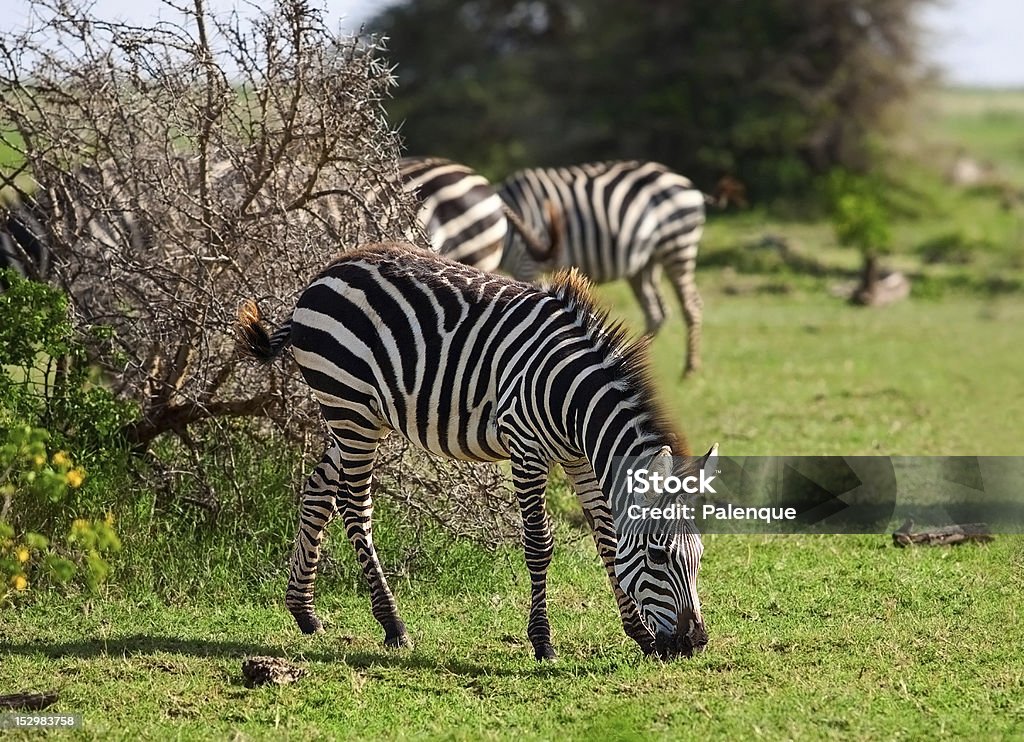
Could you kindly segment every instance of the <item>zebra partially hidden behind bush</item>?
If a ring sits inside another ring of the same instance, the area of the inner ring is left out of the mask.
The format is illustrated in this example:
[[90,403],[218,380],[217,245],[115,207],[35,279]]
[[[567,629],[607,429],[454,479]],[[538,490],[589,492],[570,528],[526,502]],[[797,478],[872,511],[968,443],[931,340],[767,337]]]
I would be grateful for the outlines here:
[[51,252],[49,245],[48,208],[43,201],[19,192],[8,204],[0,203],[0,269],[13,270],[19,277],[39,281],[47,280],[50,272]]
[[[97,254],[129,248],[133,252],[141,253],[154,245],[153,227],[146,220],[144,211],[121,184],[121,173],[113,159],[96,164],[82,164],[68,171],[54,183],[41,184],[31,193],[11,188],[7,204],[0,205],[0,268],[11,268],[23,278],[39,281],[51,280],[62,258],[66,260],[68,253]],[[227,169],[220,165],[220,173]]]
[[491,183],[473,169],[446,159],[433,157],[407,157],[400,160],[400,175],[403,189],[417,201],[417,220],[428,236],[433,250],[458,262],[489,272],[497,270],[501,262],[503,248],[509,233],[518,234],[517,244],[534,261],[544,262],[553,259],[558,247],[560,221],[544,203],[546,226],[544,230],[536,233],[511,209],[500,199]]
[[590,299],[587,282],[574,272],[559,275],[548,289],[477,271],[407,244],[376,244],[348,251],[332,263],[302,292],[290,317],[270,335],[254,302],[242,305],[237,328],[242,350],[267,363],[288,346],[318,400],[333,440],[302,493],[300,521],[285,603],[305,634],[323,629],[314,607],[314,583],[325,527],[339,513],[371,590],[372,613],[384,630],[388,647],[411,644],[373,545],[370,483],[379,441],[392,429],[431,453],[469,461],[509,460],[523,522],[526,563],[531,577],[531,605],[527,633],[538,659],[554,658],[546,604],[546,575],[554,545],[543,498],[550,465],[560,463],[576,490],[612,586],[625,631],[646,653],[669,657],[700,651],[707,641],[696,585],[703,545],[692,521],[680,520],[661,530],[628,516],[627,470],[641,466],[683,474],[713,465],[710,451],[702,463],[674,458],[688,454],[686,443],[659,411],[646,367],[647,338],[627,345],[621,325],[609,325]]
[[554,210],[562,220],[560,249],[550,260],[536,261],[515,234],[508,235],[500,269],[520,280],[533,281],[543,272],[565,267],[575,267],[596,284],[625,278],[642,307],[648,334],[656,334],[666,318],[666,307],[659,287],[662,268],[666,272],[680,302],[687,329],[687,350],[683,374],[691,374],[701,367],[700,348],[703,304],[695,282],[696,258],[705,220],[705,195],[686,178],[655,162],[621,161],[557,168],[522,170],[511,175],[500,185],[499,195],[535,232],[547,229],[549,211]]
[[[517,244],[534,261],[550,261],[556,254],[560,237],[560,220],[549,205],[543,205],[547,227],[541,236],[533,232],[499,197],[489,181],[471,168],[440,158],[408,157],[400,161],[400,176],[403,189],[417,200],[417,220],[428,235],[432,249],[457,261],[487,271],[498,270],[507,233],[512,232],[519,236]],[[10,206],[0,206],[0,268],[12,268],[23,277],[45,280],[49,272],[55,240],[52,230],[57,219],[66,220],[66,231],[84,235],[85,239],[108,245],[117,240],[137,247],[147,241],[142,225],[128,204],[118,205],[116,195],[109,197],[110,206],[101,213],[79,214],[71,198],[58,213],[45,190],[40,189],[36,196],[20,193]],[[75,171],[106,190],[116,190],[117,171],[109,162],[99,168],[83,167]],[[341,207],[327,198],[308,206],[324,224],[340,223],[344,217]],[[210,168],[218,183],[230,178],[230,161],[220,159]]]

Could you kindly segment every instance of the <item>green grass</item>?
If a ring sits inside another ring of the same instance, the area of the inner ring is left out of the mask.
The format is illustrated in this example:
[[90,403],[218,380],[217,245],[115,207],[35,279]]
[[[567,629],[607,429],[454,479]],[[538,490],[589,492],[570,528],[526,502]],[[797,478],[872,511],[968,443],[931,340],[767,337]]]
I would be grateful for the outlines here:
[[[110,485],[125,546],[112,581],[99,597],[51,591],[0,611],[0,693],[55,688],[63,693],[57,712],[85,714],[84,738],[407,738],[768,739],[1017,738],[1024,736],[1024,622],[1019,609],[1024,580],[1024,536],[999,536],[993,543],[949,549],[894,549],[888,536],[707,536],[700,590],[711,639],[703,656],[667,664],[646,660],[622,633],[605,576],[563,490],[553,493],[559,518],[549,594],[558,663],[538,665],[524,635],[529,581],[518,549],[489,554],[469,545],[428,540],[413,575],[401,569],[410,534],[384,503],[376,535],[416,649],[406,652],[384,651],[359,572],[340,528],[334,527],[318,589],[318,603],[330,633],[313,639],[300,635],[283,607],[287,546],[292,534],[291,461],[238,449],[236,463],[242,482],[214,482],[226,508],[216,519],[158,504],[161,495]],[[908,160],[889,264],[911,274],[912,300],[881,310],[854,309],[829,292],[857,271],[858,254],[839,246],[821,214],[761,210],[709,219],[698,280],[705,300],[704,373],[681,383],[684,334],[677,303],[653,347],[653,369],[660,391],[696,450],[719,440],[725,455],[866,454],[919,455],[1024,455],[1024,386],[1020,382],[1024,312],[1021,216],[988,191],[953,192],[941,186],[941,160]],[[1024,184],[1024,153],[1017,150],[1024,99],[952,91],[939,98],[944,111],[923,136],[944,152],[957,141],[979,156],[1002,157],[1000,175]],[[240,662],[248,654],[282,655],[307,667],[309,675],[293,687],[249,689],[241,683]],[[623,284],[597,291],[636,330],[642,326],[640,311]],[[767,233],[789,239],[799,262],[757,245]]]
[[1018,187],[1024,187],[1024,138],[1021,133],[1024,122],[1024,90],[1011,91],[960,89],[947,89],[930,94],[926,101],[925,113],[929,118],[928,126],[934,129],[934,136],[948,143],[960,146],[970,155],[994,165],[998,173],[1014,181]]
[[[991,545],[898,551],[887,536],[707,537],[701,590],[712,640],[704,656],[666,664],[645,660],[621,632],[609,589],[587,536],[561,524],[549,598],[560,661],[537,666],[524,634],[529,583],[518,550],[492,556],[466,546],[438,554],[442,568],[395,580],[396,594],[418,647],[410,653],[386,652],[340,528],[320,585],[319,604],[332,629],[322,639],[301,637],[281,604],[285,575],[280,545],[291,533],[257,537],[269,547],[240,546],[238,556],[201,530],[138,537],[127,523],[122,527],[131,561],[149,564],[152,574],[133,576],[126,566],[107,595],[91,600],[50,595],[6,613],[0,627],[0,689],[61,689],[60,711],[86,714],[85,736],[137,738],[312,737],[318,738],[515,737],[529,738],[834,737],[867,739],[978,734],[997,739],[1024,735],[1022,624],[1020,614],[1024,540],[1004,535]],[[1013,298],[910,302],[882,311],[855,309],[810,288],[786,296],[722,294],[729,277],[707,276],[706,373],[678,384],[682,331],[677,313],[655,345],[654,362],[661,385],[697,448],[719,439],[727,454],[983,453],[1020,454],[1024,401],[1017,373],[1024,300]],[[248,689],[241,684],[240,663],[246,654],[284,655],[308,667],[310,675],[292,688]],[[619,286],[601,291],[635,322],[639,315]],[[382,540],[391,555],[398,547],[382,522]],[[249,569],[222,567],[244,557],[257,560]]]
[[[487,579],[441,589],[422,584],[398,587],[398,596],[417,647],[409,652],[384,651],[365,596],[325,589],[319,601],[332,626],[324,637],[302,638],[279,605],[224,603],[213,597],[168,606],[146,601],[97,601],[84,607],[56,600],[43,601],[0,627],[5,646],[0,688],[60,688],[60,710],[85,714],[84,736],[132,738],[422,738],[752,738],[1013,738],[1024,734],[1021,592],[1024,587],[1024,542],[1006,537],[986,547],[896,550],[885,537],[708,537],[701,585],[712,644],[696,659],[665,664],[644,659],[621,633],[604,576],[588,544],[567,539],[564,530],[551,574],[550,603],[559,661],[545,666],[535,662],[523,634],[528,581],[519,560],[499,561]],[[240,662],[247,653],[286,656],[308,668],[310,676],[291,687],[248,689],[241,684]]]
[[[1018,297],[971,298],[955,296],[943,302],[909,301],[881,310],[855,309],[817,289],[796,289],[787,295],[759,294],[738,297],[721,294],[722,275],[705,274],[704,374],[679,383],[685,346],[683,324],[677,308],[655,341],[653,363],[661,392],[695,448],[704,451],[713,440],[721,441],[725,455],[1021,455],[1024,451],[1024,387],[1019,383],[1021,328],[1024,324],[1024,302]],[[642,327],[641,313],[624,286],[609,286],[600,291],[634,327]]]

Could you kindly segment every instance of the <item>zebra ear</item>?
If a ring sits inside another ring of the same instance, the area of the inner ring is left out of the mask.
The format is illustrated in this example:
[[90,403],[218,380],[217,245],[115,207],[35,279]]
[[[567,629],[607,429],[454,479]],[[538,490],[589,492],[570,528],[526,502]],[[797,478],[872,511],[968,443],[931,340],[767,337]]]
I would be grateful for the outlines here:
[[718,468],[719,445],[716,441],[706,454],[701,458],[701,468],[704,472],[705,478],[709,478],[716,473]]
[[[659,475],[663,478],[668,477],[674,474],[674,462],[671,450],[669,446],[663,446],[652,458],[648,467],[648,476]],[[656,504],[659,500],[662,493],[651,487],[647,491],[644,497],[646,504]]]
[[650,465],[650,472],[659,474],[664,477],[671,476],[674,472],[674,463],[671,450],[669,446],[663,446],[653,458]]

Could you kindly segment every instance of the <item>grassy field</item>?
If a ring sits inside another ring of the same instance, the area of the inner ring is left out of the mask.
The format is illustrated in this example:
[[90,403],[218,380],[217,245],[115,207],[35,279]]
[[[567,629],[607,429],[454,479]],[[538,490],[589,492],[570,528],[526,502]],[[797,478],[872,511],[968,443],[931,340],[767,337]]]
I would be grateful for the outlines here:
[[[518,549],[489,554],[465,543],[438,547],[411,576],[399,568],[399,536],[385,517],[377,535],[415,650],[386,652],[343,532],[334,528],[317,598],[330,632],[315,639],[301,636],[283,606],[286,545],[292,534],[290,500],[270,462],[247,469],[258,491],[225,496],[274,517],[222,530],[153,520],[149,493],[139,493],[137,510],[118,513],[125,549],[113,578],[101,595],[48,593],[0,611],[0,693],[57,688],[63,696],[55,711],[84,714],[84,728],[68,736],[158,739],[290,738],[767,739],[1024,738],[1024,536],[1002,535],[988,545],[897,550],[888,536],[707,536],[700,589],[711,640],[704,655],[667,664],[646,660],[622,633],[612,598],[588,535],[577,529],[563,493],[557,497],[557,549],[550,577],[549,602],[559,661],[538,665],[524,634],[530,584]],[[1019,207],[1001,205],[1002,190],[949,190],[941,184],[942,159],[907,165],[909,187],[898,203],[928,215],[904,214],[894,225],[894,254],[885,261],[912,276],[912,299],[882,310],[854,309],[832,293],[853,277],[859,256],[839,246],[820,214],[766,211],[710,217],[699,279],[705,300],[704,373],[681,383],[684,334],[677,307],[654,345],[652,363],[664,399],[697,450],[719,440],[725,454],[1024,455],[1024,386],[1020,383],[1024,334],[1024,234]],[[938,95],[927,146],[962,146],[976,156],[1000,160],[1000,178],[1024,188],[1024,109],[1018,96],[960,92]],[[249,689],[241,683],[240,661],[251,654],[281,655],[306,667],[310,674],[293,687]],[[640,311],[624,286],[600,288],[599,296],[634,328],[641,327]],[[785,238],[794,253],[782,258],[765,236]]]
[[[385,651],[351,558],[328,563],[319,598],[332,630],[322,638],[301,637],[281,603],[286,569],[263,563],[268,582],[241,588],[182,532],[163,562],[177,587],[161,597],[123,585],[96,599],[46,597],[6,614],[0,626],[0,689],[60,688],[60,711],[85,713],[83,736],[222,738],[230,736],[317,738],[516,737],[529,738],[825,737],[862,738],[981,736],[1007,739],[1024,733],[1024,631],[1018,600],[1024,585],[1024,540],[1006,535],[989,546],[897,551],[887,535],[802,537],[708,536],[701,587],[712,643],[700,658],[667,664],[644,660],[621,632],[609,590],[588,536],[561,524],[549,598],[560,661],[550,666],[536,665],[524,633],[529,583],[518,550],[493,556],[465,546],[439,573],[396,581],[395,590],[418,647],[408,654]],[[696,446],[719,439],[728,453],[1020,453],[1024,400],[1017,375],[1024,302],[1019,298],[910,303],[885,311],[854,310],[825,295],[727,297],[708,281],[707,374],[677,385],[682,328],[673,326],[654,348],[657,373]],[[247,654],[283,655],[307,667],[311,675],[293,687],[249,690],[241,684],[240,663]],[[338,528],[333,551],[349,551]]]
[[[82,607],[52,600],[34,606],[0,628],[5,646],[0,688],[59,687],[64,692],[60,710],[85,713],[84,736],[139,738],[415,738],[636,739],[659,738],[1019,738],[1024,732],[1021,593],[1024,588],[1024,542],[1012,537],[978,548],[897,551],[883,537],[709,537],[701,580],[712,644],[699,658],[667,664],[644,660],[617,627],[615,608],[591,549],[563,532],[552,572],[550,600],[559,661],[537,665],[523,633],[528,580],[515,555],[442,586],[398,586],[398,597],[418,647],[408,652],[384,651],[364,596],[326,589],[320,601],[333,629],[321,639],[302,638],[280,606],[226,602],[212,596],[177,606],[130,600],[100,601]],[[304,665],[311,675],[292,687],[249,689],[241,685],[240,659],[255,653],[286,656]]]

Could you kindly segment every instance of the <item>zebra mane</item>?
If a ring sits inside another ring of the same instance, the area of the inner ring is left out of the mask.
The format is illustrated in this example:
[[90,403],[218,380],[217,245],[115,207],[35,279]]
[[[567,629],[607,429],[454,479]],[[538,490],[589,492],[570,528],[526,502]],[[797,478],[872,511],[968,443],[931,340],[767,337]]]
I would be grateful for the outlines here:
[[609,321],[609,309],[598,306],[591,292],[591,283],[576,267],[557,272],[551,281],[550,291],[575,317],[577,323],[594,343],[596,349],[605,353],[608,360],[607,368],[623,382],[624,388],[647,418],[650,428],[659,438],[667,442],[676,456],[689,456],[690,452],[685,436],[677,429],[660,402],[650,368],[649,352],[653,336],[645,335],[630,341],[630,333],[621,320]]

